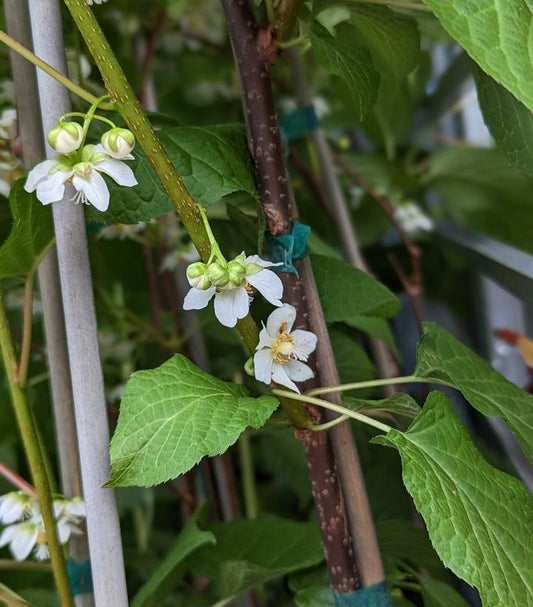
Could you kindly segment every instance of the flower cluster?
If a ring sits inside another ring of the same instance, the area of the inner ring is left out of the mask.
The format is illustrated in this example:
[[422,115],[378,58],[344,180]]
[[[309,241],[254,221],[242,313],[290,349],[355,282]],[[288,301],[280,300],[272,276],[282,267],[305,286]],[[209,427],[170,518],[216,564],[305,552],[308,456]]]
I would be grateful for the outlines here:
[[[6,526],[0,535],[0,548],[8,545],[15,559],[19,561],[26,559],[33,549],[35,558],[39,560],[45,560],[49,558],[49,552],[43,520],[37,499],[24,492],[20,491],[9,493],[0,497],[0,523]],[[81,534],[80,526],[82,519],[86,516],[84,502],[79,498],[67,499],[63,498],[54,500],[53,505],[54,514],[57,522],[57,534],[61,544],[67,543],[71,534]]]
[[220,257],[215,261],[205,264],[201,262],[190,264],[187,270],[187,277],[192,288],[184,299],[184,310],[205,308],[214,295],[214,309],[216,317],[224,326],[234,327],[239,319],[244,318],[248,313],[254,289],[258,291],[272,304],[276,306],[282,306],[281,298],[283,291],[283,286],[279,277],[272,271],[267,268],[277,265],[262,259],[256,255],[247,257],[243,252],[228,263]]
[[107,185],[101,174],[106,174],[120,186],[131,187],[138,184],[131,168],[121,161],[134,159],[131,153],[135,144],[134,136],[128,129],[113,127],[103,135],[98,145],[84,144],[91,117],[85,119],[83,127],[76,122],[67,122],[63,116],[58,125],[48,133],[48,144],[60,154],[53,159],[42,162],[29,172],[25,186],[27,192],[36,192],[37,197],[43,205],[61,201],[65,194],[65,184],[72,185],[76,191],[71,200],[76,203],[91,204],[100,211],[106,211],[109,205],[110,195]]
[[13,149],[17,148],[18,134],[17,113],[15,109],[10,108],[3,111],[0,119],[0,193],[7,198],[9,196],[12,184],[23,175],[23,166],[19,157],[13,153]]
[[405,201],[398,206],[394,212],[395,217],[402,226],[407,234],[412,237],[419,235],[422,232],[430,232],[433,228],[433,222],[431,218],[427,216],[419,205],[411,201]]

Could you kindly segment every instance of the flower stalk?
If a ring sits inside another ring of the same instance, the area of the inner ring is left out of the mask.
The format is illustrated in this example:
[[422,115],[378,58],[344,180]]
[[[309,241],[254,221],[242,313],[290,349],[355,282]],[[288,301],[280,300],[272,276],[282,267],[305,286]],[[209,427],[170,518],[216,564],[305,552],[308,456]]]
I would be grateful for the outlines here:
[[22,439],[24,448],[37,494],[46,532],[54,576],[62,607],[75,607],[66,570],[64,555],[56,531],[56,524],[52,506],[52,493],[47,475],[42,452],[32,416],[25,393],[19,382],[20,375],[14,347],[10,334],[10,330],[4,300],[4,294],[0,285],[0,348],[7,377],[13,406],[18,426]]

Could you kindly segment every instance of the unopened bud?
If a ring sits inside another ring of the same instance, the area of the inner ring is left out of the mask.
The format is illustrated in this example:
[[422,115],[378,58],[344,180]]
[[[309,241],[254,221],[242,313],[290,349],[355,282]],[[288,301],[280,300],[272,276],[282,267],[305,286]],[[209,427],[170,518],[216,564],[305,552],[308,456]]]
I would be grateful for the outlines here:
[[229,279],[234,285],[239,286],[243,283],[245,272],[245,268],[242,264],[238,258],[229,262],[227,270],[229,275]]
[[122,159],[132,152],[135,145],[135,138],[132,132],[127,129],[117,127],[108,131],[102,136],[101,143],[105,151],[112,157],[118,159]]
[[259,265],[259,264],[254,263],[250,263],[246,265],[245,270],[246,275],[251,275],[263,270],[264,268],[265,267]]
[[211,285],[211,284],[206,274],[207,265],[201,262],[196,262],[188,266],[187,271],[187,276],[190,286],[197,289],[202,290],[207,290]]
[[217,262],[213,262],[207,267],[206,274],[211,283],[217,287],[222,287],[226,286],[229,282],[229,275],[227,269]]
[[59,124],[48,133],[47,139],[51,147],[63,155],[74,151],[78,149],[83,141],[84,134],[81,125],[75,122],[64,122]]

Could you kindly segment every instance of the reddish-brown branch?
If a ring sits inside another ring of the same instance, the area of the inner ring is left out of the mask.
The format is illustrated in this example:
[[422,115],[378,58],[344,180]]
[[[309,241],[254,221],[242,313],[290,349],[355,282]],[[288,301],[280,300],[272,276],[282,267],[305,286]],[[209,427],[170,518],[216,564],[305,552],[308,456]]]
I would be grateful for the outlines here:
[[[278,57],[273,30],[261,30],[257,26],[248,0],[221,0],[228,26],[235,58],[241,80],[243,105],[247,128],[249,145],[254,162],[255,173],[268,232],[275,236],[290,233],[296,213],[292,206],[283,154],[279,125],[272,89],[270,73],[271,67]],[[297,434],[305,449],[311,480],[313,495],[318,512],[323,543],[333,588],[335,592],[342,594],[356,590],[358,582],[351,541],[342,494],[332,449],[328,434],[299,430]],[[306,296],[302,282],[294,273],[280,273],[284,286],[284,300],[294,306],[297,312],[295,327],[301,329],[309,329]],[[307,414],[318,423],[322,416],[314,407],[306,405]],[[319,385],[316,379],[304,384],[303,389]],[[317,377],[316,362],[313,357],[309,362]]]
[[422,332],[423,311],[422,300],[424,289],[422,267],[422,251],[411,239],[395,215],[393,205],[388,197],[377,193],[371,185],[366,182],[361,176],[334,154],[334,162],[346,175],[356,185],[371,198],[380,205],[394,228],[397,232],[410,258],[411,271],[410,276],[405,272],[394,255],[389,255],[388,257],[411,301],[420,330]]
[[32,497],[36,497],[36,492],[35,488],[13,470],[5,464],[0,462],[0,475],[4,477],[10,483]]

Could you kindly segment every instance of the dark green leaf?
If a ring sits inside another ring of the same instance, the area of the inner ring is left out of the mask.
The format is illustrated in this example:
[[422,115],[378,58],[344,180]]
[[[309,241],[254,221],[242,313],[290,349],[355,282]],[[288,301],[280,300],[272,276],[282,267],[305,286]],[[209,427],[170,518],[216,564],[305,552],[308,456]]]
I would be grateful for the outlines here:
[[400,301],[386,287],[368,275],[345,262],[331,258],[314,255],[312,259],[313,269],[326,320],[330,322],[347,322],[362,315],[385,317],[393,316],[400,309]]
[[475,448],[468,434],[458,419],[444,394],[434,391],[429,397],[420,415],[405,434],[395,430],[374,439],[377,443],[394,446],[399,450],[402,460],[404,482],[425,522],[433,545],[445,565],[461,578],[478,589],[484,605],[527,605],[533,602],[533,545],[530,541],[530,524],[533,519],[533,501],[525,486],[518,480],[489,466]]
[[[226,195],[238,191],[244,191],[255,197],[256,191],[251,160],[246,141],[244,129],[240,123],[205,127],[173,127],[158,132],[165,148],[192,197],[206,207]],[[88,209],[88,217],[92,220],[109,224],[120,223],[135,223],[155,218],[171,210],[172,206],[143,151],[138,146],[134,151],[135,160],[130,162],[139,184],[132,188],[119,187],[109,178],[108,183],[111,194],[110,209],[105,213],[100,213],[92,208]]]
[[203,512],[200,508],[190,519],[180,533],[163,561],[149,579],[136,594],[131,603],[131,607],[142,607],[149,598],[154,596],[173,573],[177,566],[190,554],[202,546],[208,544],[213,544],[216,542],[215,537],[212,532],[199,529],[197,522],[198,517]]
[[343,396],[343,406],[353,411],[362,412],[367,414],[371,413],[376,414],[383,413],[388,414],[403,421],[410,421],[416,417],[420,411],[420,407],[416,401],[408,394],[400,392],[382,400],[366,400],[349,396]]
[[499,84],[480,69],[476,67],[474,73],[478,94],[479,101],[485,122],[498,146],[510,163],[529,175],[533,176],[533,114],[530,110],[505,88]]
[[483,0],[469,1],[447,0],[424,0],[438,18],[443,26],[464,48],[467,52],[489,75],[502,84],[533,111],[533,65],[531,59],[531,41],[530,28],[532,16],[532,6],[530,0]]
[[38,201],[35,195],[27,193],[24,189],[25,178],[21,178],[12,187],[9,200],[13,219],[13,226],[6,240],[0,247],[0,279],[26,275],[30,271],[35,268],[53,243],[54,236],[51,209]]
[[501,417],[508,423],[527,454],[533,461],[533,396],[507,380],[482,359],[465,346],[449,333],[434,323],[425,322],[423,335],[417,347],[417,367],[414,375],[428,380],[443,381],[457,388],[472,405],[484,415]]
[[351,44],[346,44],[334,37],[320,24],[314,23],[309,32],[311,43],[314,51],[320,64],[332,74],[339,76],[344,80],[350,89],[359,119],[363,117],[375,102],[379,85],[379,75],[373,66],[370,54],[366,49],[359,47],[353,42],[357,34],[355,30]]
[[224,452],[248,426],[256,428],[262,426],[277,406],[277,400],[269,396],[250,398],[243,386],[221,381],[201,370],[182,355],[176,355],[158,368],[134,373],[126,385],[121,404],[118,424],[111,442],[111,452],[112,471],[108,486],[154,485],[176,477],[188,470],[206,456],[213,456]]
[[320,586],[316,587],[311,587],[298,591],[294,598],[297,607],[335,607],[336,604],[334,598],[331,588],[327,586]]
[[468,607],[468,603],[463,599],[459,593],[447,584],[436,580],[429,579],[424,581],[422,585],[422,592],[421,592],[424,602],[424,607]]

